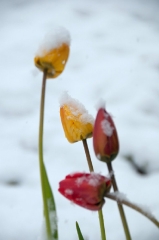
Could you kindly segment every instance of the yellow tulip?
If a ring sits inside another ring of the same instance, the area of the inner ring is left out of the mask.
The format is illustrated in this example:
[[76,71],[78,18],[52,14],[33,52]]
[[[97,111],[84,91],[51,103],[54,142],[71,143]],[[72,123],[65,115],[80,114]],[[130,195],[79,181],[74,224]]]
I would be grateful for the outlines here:
[[35,66],[44,72],[46,69],[47,71],[47,78],[55,78],[60,75],[63,71],[64,69],[69,56],[69,52],[70,48],[69,49],[70,41],[70,37],[69,32],[65,29],[61,27],[54,27],[53,31],[47,33],[44,38],[42,42],[34,59]]
[[67,60],[69,56],[69,45],[65,43],[62,44],[62,45],[49,51],[44,51],[42,55],[43,56],[36,56],[34,59],[35,66],[41,70],[42,71],[44,71],[46,68],[47,70],[47,78],[55,78],[60,75],[63,71],[65,67]]
[[82,105],[82,111],[80,107],[78,110],[78,104],[76,107],[76,104],[66,104],[68,103],[64,104],[60,107],[60,114],[61,120],[65,134],[66,137],[70,143],[73,143],[87,138],[92,137],[93,127],[93,118],[87,112]]

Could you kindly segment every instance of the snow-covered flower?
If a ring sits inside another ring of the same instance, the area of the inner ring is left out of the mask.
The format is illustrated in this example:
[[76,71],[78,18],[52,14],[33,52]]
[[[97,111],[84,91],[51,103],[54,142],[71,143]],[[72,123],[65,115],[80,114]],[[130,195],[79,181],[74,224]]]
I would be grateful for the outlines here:
[[66,137],[70,143],[73,143],[87,138],[92,137],[93,126],[94,120],[93,118],[88,112],[83,105],[76,100],[72,98],[66,93],[65,92],[61,99],[60,104],[60,112],[61,120],[65,134]]
[[64,180],[60,181],[58,190],[61,194],[74,203],[80,206],[93,211],[100,210],[105,202],[104,198],[105,194],[109,192],[111,187],[111,180],[99,174],[93,173],[87,174],[89,173],[81,173],[77,172],[77,173],[67,175]]
[[119,151],[119,144],[118,137],[114,122],[113,122],[112,118],[109,113],[104,109],[106,108],[101,107],[98,111],[95,121],[93,132],[93,145],[96,156],[99,160],[103,161],[108,163],[109,162],[115,159]]
[[70,42],[70,38],[69,34],[66,30],[62,28],[58,28],[52,33],[54,34],[48,34],[45,38],[37,53],[37,54],[34,59],[35,66],[41,70],[42,71],[47,70],[47,78],[55,78],[60,75],[63,71],[64,69],[69,56],[69,52],[70,48],[69,49]]

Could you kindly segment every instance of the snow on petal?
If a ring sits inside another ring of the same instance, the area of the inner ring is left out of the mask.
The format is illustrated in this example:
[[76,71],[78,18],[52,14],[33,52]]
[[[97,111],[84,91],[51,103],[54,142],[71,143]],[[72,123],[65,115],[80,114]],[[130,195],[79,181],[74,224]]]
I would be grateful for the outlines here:
[[110,122],[106,119],[105,119],[101,121],[101,126],[103,131],[106,135],[110,137],[111,136],[112,136],[114,128],[114,127],[111,126]]
[[84,123],[89,123],[93,124],[94,123],[94,119],[88,112],[85,108],[83,104],[81,104],[78,100],[74,99],[70,96],[69,95],[67,92],[64,92],[61,97],[59,101],[60,103],[60,107],[65,106],[63,105],[67,105],[70,109],[73,115],[78,117],[80,114],[80,121]]
[[70,35],[68,31],[65,28],[61,27],[55,27],[57,28],[53,28],[52,31],[47,33],[44,38],[36,54],[36,55],[41,56],[43,56],[44,53],[48,52],[53,49],[58,47],[65,43],[66,44],[69,46],[70,44]]

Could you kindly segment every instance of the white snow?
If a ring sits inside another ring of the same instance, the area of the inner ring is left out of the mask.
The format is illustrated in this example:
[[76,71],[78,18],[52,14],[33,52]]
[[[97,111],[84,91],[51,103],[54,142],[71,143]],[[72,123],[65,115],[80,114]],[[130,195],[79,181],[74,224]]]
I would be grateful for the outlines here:
[[[84,105],[90,114],[95,117],[97,112],[94,107],[100,98],[106,102],[108,112],[113,114],[120,143],[120,151],[118,157],[112,162],[118,185],[120,191],[125,193],[131,199],[137,203],[147,204],[155,216],[159,220],[159,189],[157,185],[159,181],[159,151],[158,147],[159,139],[159,18],[159,2],[154,0],[117,0],[105,1],[83,0],[79,1],[69,0],[25,1],[13,0],[11,1],[0,1],[0,37],[1,41],[0,48],[0,134],[0,224],[0,240],[37,240],[42,231],[41,226],[43,219],[42,197],[40,185],[38,154],[38,143],[39,107],[42,78],[42,74],[34,65],[35,52],[47,32],[52,32],[52,26],[63,26],[70,34],[71,38],[70,55],[65,69],[61,75],[54,80],[47,81],[47,85],[44,134],[44,158],[51,186],[54,191],[58,220],[59,240],[78,240],[75,225],[77,220],[84,235],[90,240],[100,240],[100,233],[98,219],[98,214],[72,204],[58,192],[58,183],[71,172],[89,172],[82,143],[70,144],[64,136],[59,113],[59,98],[64,91]],[[159,231],[150,221],[125,206],[125,211],[133,240],[158,240]],[[113,201],[107,200],[103,208],[103,212],[108,240],[125,239],[117,207]],[[92,139],[87,139],[95,171],[105,176],[107,172],[106,165],[95,157],[92,144]],[[123,156],[131,155],[138,166],[146,166],[147,175],[140,175],[135,169]]]
[[101,121],[101,127],[105,135],[109,136],[110,137],[111,137],[113,133],[114,127],[111,126],[110,122],[106,119],[105,119]]
[[42,232],[40,232],[38,238],[37,236],[37,240],[47,240],[46,228],[46,224],[44,220],[43,221],[40,231]]
[[95,173],[91,173],[91,174],[88,181],[89,185],[96,186],[97,186],[101,183],[101,179],[100,175]]
[[[63,27],[54,27],[47,33],[46,34],[41,44],[38,49],[37,53],[35,54],[38,56],[43,56],[43,54],[60,46],[65,43],[65,44],[70,45],[70,35],[68,30],[67,30]],[[65,61],[62,63],[65,64]]]
[[111,178],[114,174],[115,176],[114,171],[111,171],[105,176],[110,179],[111,179]]
[[116,198],[119,202],[124,200],[128,200],[125,193],[124,193],[117,191],[110,194],[116,197]]
[[56,211],[52,209],[54,208],[53,207],[51,199],[48,199],[47,203],[49,210],[49,217],[51,224],[51,232],[53,236],[54,234],[57,229],[58,222],[57,215]]
[[66,189],[65,192],[65,194],[70,195],[74,194],[73,193],[73,190],[71,189]]
[[100,185],[101,181],[101,177],[100,174],[98,174],[93,172],[88,176],[84,175],[80,177],[77,178],[76,181],[77,186],[80,187],[80,185],[84,182],[91,186],[96,186]]
[[83,185],[83,182],[87,181],[87,180],[86,176],[82,176],[76,179],[76,184],[79,188],[81,185],[82,183]]
[[126,194],[118,191],[114,192],[109,194],[116,197],[114,198],[116,198],[118,202],[126,201],[131,202],[131,203],[136,205],[137,207],[141,208],[146,215],[150,217],[154,217],[154,214],[153,216],[152,212],[148,206],[142,204],[136,203],[134,201],[127,198]]
[[95,156],[100,160],[101,160],[101,156],[102,155],[98,154]]

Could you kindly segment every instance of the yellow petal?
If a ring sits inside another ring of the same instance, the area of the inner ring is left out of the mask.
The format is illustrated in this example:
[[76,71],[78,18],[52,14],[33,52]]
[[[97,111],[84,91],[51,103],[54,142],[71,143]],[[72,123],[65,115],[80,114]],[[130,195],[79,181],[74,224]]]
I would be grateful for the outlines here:
[[61,120],[65,134],[66,137],[70,143],[72,143],[88,138],[92,136],[93,128],[93,126],[91,122],[87,122],[83,121],[82,117],[82,113],[75,114],[76,111],[77,113],[77,109],[74,109],[68,105],[64,105],[60,108],[60,112]]
[[65,43],[62,44],[62,45],[49,51],[50,52],[43,52],[42,56],[36,56],[34,59],[35,66],[39,68],[42,72],[43,71],[46,69],[47,69],[47,78],[55,78],[60,75],[63,71],[64,69],[69,56],[69,45]]

